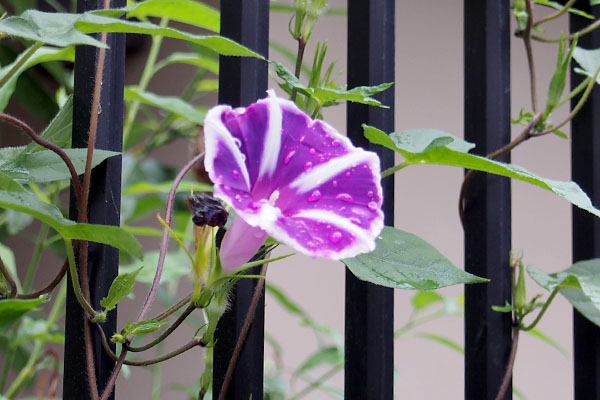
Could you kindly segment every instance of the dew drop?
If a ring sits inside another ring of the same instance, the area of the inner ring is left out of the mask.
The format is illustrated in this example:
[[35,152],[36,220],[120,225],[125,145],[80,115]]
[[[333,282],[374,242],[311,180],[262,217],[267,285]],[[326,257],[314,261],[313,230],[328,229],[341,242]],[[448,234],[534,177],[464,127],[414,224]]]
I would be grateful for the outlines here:
[[367,205],[370,210],[375,211],[378,209],[378,206],[376,202],[372,201],[367,204]]
[[351,175],[351,171],[350,173],[349,171],[345,173],[345,175],[346,177],[350,177]]
[[336,140],[332,141],[331,145],[334,147],[336,147],[340,146],[340,142],[339,140]]
[[350,219],[349,217],[350,222],[351,222],[356,225],[359,226],[363,225],[362,224],[361,220],[359,218],[355,217],[351,217]]
[[258,202],[252,201],[251,203],[250,201],[249,207],[254,210],[257,210],[261,208],[260,204]]
[[310,148],[309,153],[309,154],[313,155],[316,154],[316,149],[314,148]]
[[235,143],[238,148],[241,148],[242,144],[240,139],[239,138],[235,138],[235,136],[233,139]]
[[236,201],[241,202],[242,202],[242,198],[240,194],[236,194],[234,197]]
[[354,202],[354,200],[352,196],[350,194],[346,193],[339,193],[336,197],[336,199],[347,202],[352,203],[350,202]]
[[371,198],[374,196],[374,192],[372,191],[368,191],[367,195],[370,199]]
[[99,116],[102,112],[102,108],[101,104],[98,104],[98,111],[97,113]]
[[308,202],[315,202],[319,200],[322,196],[321,192],[318,190],[314,190],[308,198]]
[[334,180],[332,183],[332,185],[334,188],[338,186],[338,184],[337,180]]
[[244,154],[240,154],[242,162],[245,162],[246,160],[246,156]]
[[325,156],[321,156],[319,159],[319,163],[320,162],[322,163],[326,161],[326,157]]
[[232,172],[232,176],[234,180],[237,180],[239,177],[239,172],[237,170],[233,170]]
[[284,165],[288,165],[290,162],[292,158],[295,154],[296,152],[295,150],[291,150],[284,158]]
[[224,192],[227,194],[231,194],[231,189],[228,185],[224,185],[223,188]]
[[329,235],[329,240],[333,243],[335,244],[340,242],[342,239],[342,233],[338,231],[336,231]]
[[311,170],[313,166],[312,162],[309,161],[304,164],[304,170],[307,171]]
[[306,137],[305,135],[304,135],[300,137],[299,140],[300,143],[304,142],[304,141]]

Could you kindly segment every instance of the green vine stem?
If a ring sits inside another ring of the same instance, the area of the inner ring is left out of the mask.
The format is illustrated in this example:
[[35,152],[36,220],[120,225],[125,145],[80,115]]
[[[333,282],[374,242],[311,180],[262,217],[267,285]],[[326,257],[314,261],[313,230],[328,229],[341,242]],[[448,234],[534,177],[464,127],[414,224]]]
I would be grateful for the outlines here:
[[[582,29],[563,38],[562,40],[572,40],[576,38],[576,37],[580,37],[589,33],[600,27],[600,18],[593,23]],[[548,43],[556,43],[560,42],[561,38],[546,38],[538,35],[532,34],[531,38],[538,41]],[[522,32],[520,32],[516,35],[522,35]]]
[[8,270],[8,269],[2,261],[0,258],[0,272],[3,276],[9,286],[10,291],[8,297],[11,298],[15,297],[17,294],[17,286],[15,281]]
[[160,343],[164,340],[180,326],[185,320],[197,307],[193,304],[191,302],[181,315],[170,326],[155,339],[145,345],[136,347],[130,346],[126,343],[124,345],[129,351],[136,352],[141,352],[149,349],[155,346]]
[[542,307],[542,308],[532,323],[526,326],[520,325],[519,329],[522,331],[529,331],[535,328],[549,307],[549,306],[562,287],[558,286],[553,289],[553,290],[547,300]]
[[80,286],[79,276],[75,262],[75,258],[73,248],[73,244],[71,239],[64,238],[66,247],[69,264],[69,270],[71,278],[71,282],[73,287],[75,296],[77,300],[82,307],[91,317],[95,317],[97,313],[88,302],[85,297],[83,293],[81,285]]
[[155,317],[149,319],[152,319],[150,320],[160,321],[165,319],[177,311],[182,307],[191,301],[193,294],[194,293],[189,293],[189,294],[172,306]]
[[[8,398],[13,398],[35,371],[35,366],[43,349],[44,341],[40,340],[37,340],[26,364],[12,383],[5,395]],[[45,333],[50,331],[60,316],[64,309],[64,305],[66,298],[66,285],[63,284],[55,299],[46,322]]]
[[0,87],[4,86],[34,54],[44,43],[38,41],[26,51],[26,52],[6,75],[0,79]]
[[44,294],[50,293],[62,280],[65,275],[69,265],[68,257],[64,262],[59,272],[55,278],[45,287],[37,291],[31,293],[23,294],[19,294],[15,297],[22,299],[31,299],[36,298]]
[[[149,52],[137,89],[142,91],[146,90],[153,75],[154,69],[162,43],[163,37],[159,35],[152,35],[152,43]],[[126,144],[130,134],[140,106],[140,102],[136,100],[131,103],[125,120],[123,132],[123,143]],[[169,20],[168,18],[161,18],[159,25],[161,28],[165,28],[168,24]]]
[[526,0],[526,8],[528,16],[527,25],[523,34],[523,40],[526,51],[527,59],[529,68],[530,80],[530,89],[531,95],[532,107],[534,114],[538,113],[537,99],[537,95],[536,70],[535,71],[533,52],[531,40],[531,33],[533,26],[533,11],[532,4],[531,0]]
[[536,27],[544,23],[559,17],[566,13],[573,6],[576,1],[577,0],[569,0],[561,9],[555,13],[542,18],[539,20],[533,23],[533,27]]

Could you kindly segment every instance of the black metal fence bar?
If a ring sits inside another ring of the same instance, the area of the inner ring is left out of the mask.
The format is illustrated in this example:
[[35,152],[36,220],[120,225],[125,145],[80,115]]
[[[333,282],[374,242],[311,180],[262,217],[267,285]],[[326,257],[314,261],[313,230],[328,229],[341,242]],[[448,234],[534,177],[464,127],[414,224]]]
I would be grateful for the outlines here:
[[[358,280],[351,272],[346,270],[345,343],[345,399],[365,400],[393,399],[393,289],[381,287]],[[383,0],[375,2],[360,0],[348,0],[348,88],[394,81],[395,56],[394,25],[395,0]],[[368,142],[362,132],[361,124],[366,123],[388,132],[394,130],[394,89],[392,88],[378,96],[379,100],[390,108],[384,109],[349,103],[347,107],[347,131],[354,144],[376,152],[380,156],[382,170],[394,165],[394,153]],[[394,186],[393,175],[383,180],[385,224],[394,226]]]
[[[269,13],[269,0],[221,0],[221,34],[240,43],[266,57],[268,53]],[[231,105],[235,107],[244,106],[266,96],[267,82],[267,63],[256,59],[232,57],[221,57],[219,76],[219,103]],[[246,399],[263,400],[264,322],[264,296],[261,297],[252,325],[247,337],[227,394],[227,399]],[[232,306],[223,316],[219,322],[216,334],[216,344],[214,354],[213,392],[215,400],[220,392],[235,345],[248,311],[257,280],[241,279],[232,293]],[[260,267],[247,272],[251,274],[260,274]]]
[[[104,66],[104,75],[100,101],[101,111],[99,115],[96,142],[96,149],[122,151],[123,97],[125,62],[125,34],[109,34],[106,42],[111,47],[106,50],[106,58]],[[83,312],[74,295],[71,285],[69,283],[66,308],[67,312],[65,342],[63,394],[64,399],[90,399],[88,387],[83,337]],[[94,169],[90,194],[88,219],[90,223],[113,225],[120,225],[121,173],[121,156],[110,158]],[[91,105],[96,69],[97,48],[88,46],[77,46],[76,51],[72,147],[87,147]],[[112,247],[93,243],[89,243],[88,266],[91,299],[93,307],[100,309],[100,300],[107,292],[118,271],[119,251]],[[94,334],[94,348],[98,383],[100,392],[110,376],[114,363],[102,348],[99,338]],[[82,12],[103,7],[103,0],[79,0],[77,4],[78,12]],[[117,319],[116,310],[109,313],[107,321],[102,326],[109,337],[115,332]],[[74,199],[71,195],[70,217],[74,220],[77,212]],[[126,6],[126,0],[111,0],[111,8]]]
[[[600,207],[600,90],[595,86],[589,99],[571,124],[572,152],[571,164],[573,180],[578,183],[589,196],[596,207]],[[574,331],[574,376],[576,400],[600,399],[600,329],[574,309],[573,327]],[[573,262],[600,257],[600,221],[592,215],[574,206],[572,212],[572,226]],[[600,32],[596,31],[579,39],[578,46],[589,49],[600,48]],[[570,29],[574,32],[588,25],[590,21],[579,17],[570,17]],[[584,80],[581,74],[571,73],[571,84],[573,88]],[[600,18],[600,6],[595,6],[592,11],[596,18]],[[590,2],[580,1],[577,7],[588,8]],[[574,107],[580,97],[573,99],[572,106]]]
[[[469,272],[491,279],[489,284],[467,285],[465,289],[465,398],[469,400],[494,399],[503,379],[511,345],[511,317],[509,313],[498,313],[491,309],[491,305],[501,305],[510,300],[511,282],[509,267],[509,253],[511,246],[510,182],[507,178],[476,173],[468,188],[465,204],[465,266]],[[476,143],[475,152],[484,155],[500,148],[510,141],[510,40],[509,12],[510,2],[493,0],[464,0],[464,61],[465,87],[464,110],[465,140]],[[512,398],[510,387],[505,398]]]

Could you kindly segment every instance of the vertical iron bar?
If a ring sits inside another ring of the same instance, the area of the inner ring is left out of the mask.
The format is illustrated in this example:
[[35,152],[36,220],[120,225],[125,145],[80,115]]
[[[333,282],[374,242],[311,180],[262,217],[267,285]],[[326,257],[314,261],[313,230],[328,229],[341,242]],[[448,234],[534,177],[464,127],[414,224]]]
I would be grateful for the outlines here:
[[[240,43],[266,57],[268,56],[269,12],[269,0],[221,0],[221,34]],[[267,63],[257,59],[221,56],[219,76],[219,104],[228,104],[234,107],[245,106],[266,96],[267,82]],[[246,399],[263,400],[264,321],[264,290],[259,303],[228,391],[227,399]],[[227,369],[249,307],[257,281],[253,279],[242,279],[237,284],[232,293],[231,307],[223,316],[219,322],[216,333],[216,344],[214,354],[213,391],[215,400],[220,392]],[[260,267],[250,270],[248,274],[260,274]]]
[[[125,70],[125,34],[109,34],[107,40],[108,47],[106,54],[100,103],[101,109],[98,121],[96,149],[122,151],[123,105],[124,74]],[[83,312],[75,297],[72,287],[69,282],[66,309],[66,326],[64,364],[63,397],[67,399],[90,399],[87,378],[83,333]],[[95,168],[92,174],[88,218],[89,223],[112,225],[120,225],[121,179],[121,156],[110,158]],[[87,147],[87,141],[98,48],[79,45],[76,49],[72,146],[76,148]],[[108,292],[109,287],[118,273],[119,252],[115,248],[90,242],[88,257],[89,280],[92,306],[99,310],[99,302]],[[93,343],[99,392],[101,392],[111,373],[114,363],[102,348],[100,340],[92,329],[94,337]],[[77,11],[82,12],[103,7],[103,0],[78,0]],[[116,309],[108,314],[107,321],[101,325],[109,338],[115,332],[117,319]],[[76,202],[71,194],[70,217],[75,220],[77,214]],[[125,7],[127,0],[111,0],[111,8]]]
[[[345,326],[345,398],[353,400],[377,400],[393,398],[393,290],[359,280],[347,269],[346,275]],[[394,24],[395,0],[383,0],[374,2],[359,0],[348,0],[348,88],[394,81],[395,56],[394,37],[395,33]],[[394,86],[376,97],[390,109],[383,109],[349,102],[347,106],[347,132],[354,144],[378,153],[382,170],[394,165],[394,153],[371,143],[364,137],[361,124],[366,123],[388,132],[394,130]],[[385,215],[385,225],[394,226],[394,179],[392,175],[382,181],[384,198],[383,210]]]
[[[507,364],[511,346],[511,314],[494,312],[491,305],[501,305],[511,300],[511,279],[509,267],[509,253],[511,249],[511,216],[510,181],[505,178],[480,173],[476,173],[469,186],[465,201],[465,267],[468,272],[491,279],[490,283],[477,285],[467,285],[465,289],[465,399],[470,400],[491,399],[495,397],[500,387]],[[502,147],[510,141],[510,50],[509,1],[487,0],[464,0],[464,80],[465,96],[464,115],[465,139],[476,144],[475,152],[483,156]],[[504,399],[512,398],[510,386]],[[509,155],[503,157],[501,161],[509,161]]]
[[[590,197],[596,207],[600,207],[600,90],[595,86],[586,103],[571,123],[572,152],[571,163],[573,181],[577,182]],[[600,328],[589,321],[574,309],[573,323],[574,335],[574,366],[575,400],[600,399]],[[600,219],[576,207],[572,207],[572,256],[573,262],[600,257]],[[600,32],[597,30],[579,39],[578,46],[588,49],[597,49],[600,45]],[[589,24],[589,20],[574,16],[570,16],[570,31],[576,32]],[[600,6],[595,6],[589,11],[589,1],[580,1],[576,6],[594,14],[596,18],[600,18]],[[582,75],[571,72],[571,87],[575,87],[584,80]],[[572,100],[571,107],[575,106],[579,100],[579,95]]]

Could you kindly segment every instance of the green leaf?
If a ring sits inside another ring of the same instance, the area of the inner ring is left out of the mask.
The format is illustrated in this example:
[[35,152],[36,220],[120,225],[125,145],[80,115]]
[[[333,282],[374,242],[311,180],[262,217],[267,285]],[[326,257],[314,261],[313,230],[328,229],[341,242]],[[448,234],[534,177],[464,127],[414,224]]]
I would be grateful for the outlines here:
[[383,286],[404,289],[432,290],[447,286],[459,284],[488,282],[488,280],[468,273],[457,268],[431,245],[414,235],[391,227],[384,227],[383,231],[376,241],[376,248],[373,252],[342,260],[356,277],[362,280]]
[[580,208],[600,217],[600,211],[593,206],[589,198],[577,184],[571,181],[556,181],[540,177],[517,165],[503,163],[468,153],[475,145],[444,132],[433,129],[418,129],[405,131],[399,134],[392,132],[389,136],[379,129],[363,124],[365,135],[372,143],[379,144],[402,154],[407,165],[418,164],[432,164],[453,166],[486,172],[524,181],[552,192]]
[[451,349],[456,351],[461,354],[464,354],[464,347],[450,339],[440,335],[432,333],[418,332],[415,336],[433,341],[441,344]]
[[24,314],[32,310],[47,299],[47,296],[43,296],[35,299],[8,299],[0,300],[0,333],[4,332],[17,320]]
[[507,300],[503,306],[493,305],[491,307],[493,311],[504,313],[509,313],[513,311],[515,309],[514,308]]
[[[123,195],[137,195],[141,194],[145,195],[152,194],[167,194],[170,192],[173,182],[152,183],[150,182],[140,182],[130,186],[124,191]],[[212,185],[210,184],[188,181],[182,181],[177,188],[177,194],[182,192],[189,193],[191,189],[195,192],[212,192]]]
[[244,56],[263,58],[262,56],[231,40],[220,36],[206,36],[187,33],[171,28],[163,27],[147,22],[133,22],[89,13],[79,14],[55,13],[47,13],[34,10],[28,10],[19,17],[10,17],[0,21],[0,31],[12,35],[61,47],[77,44],[85,44],[100,47],[108,47],[97,40],[85,34],[88,33],[108,32],[113,33],[131,33],[156,35],[184,40],[201,45],[221,55]]
[[169,65],[177,63],[186,64],[196,66],[218,75],[219,70],[219,62],[215,57],[211,57],[202,54],[194,53],[175,52],[171,54],[157,63],[154,69],[154,73],[158,72],[161,69]]
[[[0,89],[0,111],[4,111],[15,89],[18,79],[24,71],[32,67],[41,63],[52,61],[66,61],[73,62],[75,52],[73,47],[68,47],[63,49],[44,46],[36,50],[34,54],[22,65],[18,68],[8,80]],[[12,63],[5,66],[0,70],[0,79],[5,77],[7,73],[20,63],[22,58],[28,50],[26,50],[19,55]],[[0,21],[0,27],[6,21],[10,18]],[[1,27],[0,31],[4,31]]]
[[563,271],[548,275],[533,266],[528,266],[527,271],[534,281],[549,291],[559,287],[559,293],[565,297],[578,311],[594,324],[600,326],[600,272],[600,259],[592,259],[578,262]]
[[155,331],[168,322],[164,321],[146,320],[148,321],[143,321],[133,324],[130,322],[127,323],[124,329],[125,333],[124,336],[143,334],[150,333]]
[[24,192],[26,191],[24,187],[20,184],[11,178],[7,175],[0,171],[0,186],[3,190],[11,192]]
[[336,366],[342,364],[344,360],[344,356],[343,351],[339,348],[335,346],[331,346],[320,349],[309,357],[306,361],[301,364],[296,371],[294,371],[293,375],[298,375],[306,372],[314,368],[318,367],[322,365],[329,365]]
[[[561,10],[565,6],[559,2],[555,1],[543,0],[533,0],[533,4],[534,3],[551,7],[557,10]],[[571,7],[567,10],[572,14],[584,17],[585,18],[592,19],[596,18],[594,16],[581,10]],[[589,0],[592,2],[599,1],[597,0]]]
[[370,97],[391,87],[394,83],[385,83],[375,86],[364,86],[356,87],[350,90],[320,87],[314,88],[308,87],[303,84],[284,66],[279,62],[270,60],[269,63],[278,76],[301,93],[316,100],[321,104],[331,103],[340,100],[348,101],[385,108],[389,108],[377,100]]
[[[40,135],[44,139],[64,149],[71,147],[73,111],[73,97],[71,94],[67,99],[65,103],[50,123]],[[23,153],[28,153],[47,149],[34,142],[32,142],[24,148]]]
[[204,123],[205,112],[178,97],[157,95],[149,92],[141,91],[132,87],[125,87],[125,101],[139,101],[143,103],[169,111],[200,125]]
[[[22,148],[18,148],[20,152],[10,154],[4,152],[5,149],[0,149],[0,159],[5,159],[6,154],[14,159],[7,158],[9,161],[0,165],[0,171],[11,178],[20,183],[35,183],[48,182],[66,179],[70,179],[71,175],[65,163],[57,154],[50,150],[45,150],[29,153],[23,153]],[[87,156],[87,149],[80,148],[78,149],[65,149],[64,151],[71,160],[78,175],[84,174]],[[120,154],[121,153],[105,150],[95,150],[93,156],[92,169],[106,159]]]
[[150,0],[138,3],[132,6],[114,10],[104,10],[94,11],[93,14],[108,16],[117,18],[126,13],[128,19],[132,18],[145,19],[149,17],[167,18],[171,20],[186,23],[192,25],[218,33],[220,30],[220,15],[218,10],[201,2],[190,0]]
[[130,294],[134,287],[137,275],[143,267],[141,267],[132,272],[118,275],[112,283],[107,296],[100,301],[100,305],[105,308],[106,312],[114,309],[120,301]]
[[421,311],[434,304],[440,303],[444,303],[444,297],[436,292],[430,291],[419,291],[411,298],[411,302],[413,306],[416,311]]
[[572,44],[566,58],[564,58],[564,53],[568,45],[568,41],[563,40],[562,35],[560,41],[556,68],[551,80],[548,91],[546,108],[544,112],[544,116],[547,117],[558,105],[566,84],[567,77],[576,44],[576,39]]
[[110,245],[119,249],[127,252],[138,258],[142,258],[142,247],[132,234],[116,226],[89,224],[78,224],[68,219],[64,218],[60,210],[55,206],[44,202],[38,199],[35,195],[27,193],[12,192],[0,190],[0,207],[22,212],[30,215],[49,225],[65,238],[91,241]]
[[[581,69],[576,70],[592,78],[596,70],[600,64],[600,49],[589,50],[578,47],[573,51],[573,57],[577,62]],[[600,85],[600,74],[595,81]]]
[[590,0],[590,6],[599,5],[600,5],[600,0]]

